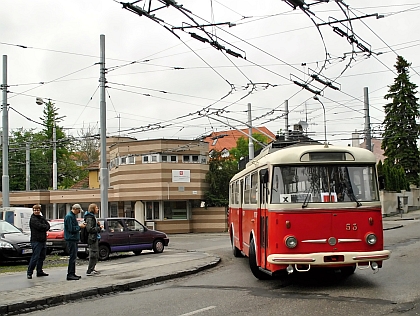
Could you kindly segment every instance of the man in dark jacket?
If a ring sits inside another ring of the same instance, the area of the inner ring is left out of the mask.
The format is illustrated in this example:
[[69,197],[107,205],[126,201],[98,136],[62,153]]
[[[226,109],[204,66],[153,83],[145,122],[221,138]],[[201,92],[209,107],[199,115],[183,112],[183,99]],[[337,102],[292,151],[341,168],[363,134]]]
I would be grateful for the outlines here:
[[86,229],[88,233],[89,257],[89,262],[86,274],[88,276],[96,275],[100,273],[95,270],[96,264],[98,260],[99,245],[100,233],[103,226],[101,226],[99,221],[97,221],[95,215],[99,213],[99,207],[95,204],[90,204],[87,211],[84,216],[84,219],[86,223]]
[[42,216],[41,211],[41,205],[37,204],[33,206],[33,213],[31,216],[29,224],[31,232],[31,238],[30,238],[32,250],[32,254],[31,259],[28,266],[27,275],[27,279],[32,279],[32,274],[36,266],[37,276],[38,277],[48,276],[48,274],[43,271],[43,264],[46,257],[46,246],[47,232],[50,228],[50,225],[46,219]]
[[81,228],[87,227],[85,223],[81,223],[79,224],[76,217],[82,210],[81,206],[78,204],[74,204],[70,212],[65,216],[64,221],[64,235],[69,253],[69,259],[67,275],[67,280],[78,280],[82,277],[76,275],[77,244],[80,239],[80,232]]

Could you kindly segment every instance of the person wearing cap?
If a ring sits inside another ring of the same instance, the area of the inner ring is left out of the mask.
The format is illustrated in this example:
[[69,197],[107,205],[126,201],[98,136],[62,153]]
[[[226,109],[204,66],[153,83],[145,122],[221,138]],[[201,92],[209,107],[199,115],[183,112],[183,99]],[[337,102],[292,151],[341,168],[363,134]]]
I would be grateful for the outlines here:
[[37,204],[33,206],[33,214],[31,215],[29,223],[31,234],[30,240],[32,249],[32,255],[28,266],[27,273],[27,278],[32,280],[32,274],[36,266],[37,277],[41,277],[50,275],[43,271],[43,264],[46,257],[46,246],[47,232],[50,228],[50,225],[46,219],[42,216],[41,209],[41,205]]
[[77,248],[77,244],[80,239],[80,232],[81,228],[87,227],[85,223],[78,223],[77,218],[78,214],[83,211],[80,204],[74,204],[70,212],[65,216],[64,221],[64,236],[69,253],[69,258],[67,276],[67,280],[80,280],[81,276],[76,275],[76,268]]

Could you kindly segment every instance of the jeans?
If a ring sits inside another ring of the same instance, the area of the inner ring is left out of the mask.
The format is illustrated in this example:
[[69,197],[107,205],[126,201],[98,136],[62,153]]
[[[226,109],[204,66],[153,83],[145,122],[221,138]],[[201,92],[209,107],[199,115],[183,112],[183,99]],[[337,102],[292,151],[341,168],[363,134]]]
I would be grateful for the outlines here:
[[27,275],[32,275],[35,268],[36,267],[37,274],[38,273],[42,273],[43,271],[43,264],[46,257],[46,242],[41,242],[33,241],[32,243],[31,241],[32,252],[33,250],[32,255],[28,266]]
[[77,249],[77,241],[66,241],[67,246],[69,253],[69,257],[68,268],[67,277],[71,276],[75,276],[76,270]]
[[89,244],[89,262],[87,272],[88,273],[92,272],[94,270],[98,260],[98,250],[99,252],[98,240],[96,240],[95,243]]

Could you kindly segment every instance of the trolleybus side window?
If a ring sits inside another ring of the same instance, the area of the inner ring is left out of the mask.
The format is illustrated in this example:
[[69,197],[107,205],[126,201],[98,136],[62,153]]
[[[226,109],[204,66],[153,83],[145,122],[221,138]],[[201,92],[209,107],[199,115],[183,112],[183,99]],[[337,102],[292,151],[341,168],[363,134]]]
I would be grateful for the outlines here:
[[257,172],[255,172],[251,174],[251,182],[250,199],[250,203],[252,204],[256,204],[257,202],[257,198],[258,180],[258,176]]
[[250,175],[247,175],[245,178],[244,195],[244,204],[250,204],[250,200],[251,182]]

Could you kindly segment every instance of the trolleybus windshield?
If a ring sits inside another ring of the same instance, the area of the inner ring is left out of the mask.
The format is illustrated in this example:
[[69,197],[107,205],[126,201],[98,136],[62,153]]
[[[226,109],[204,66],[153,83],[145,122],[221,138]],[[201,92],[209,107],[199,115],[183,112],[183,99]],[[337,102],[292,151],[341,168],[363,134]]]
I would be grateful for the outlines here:
[[273,167],[273,172],[271,190],[271,203],[303,203],[304,208],[306,203],[341,202],[356,202],[359,207],[362,202],[379,201],[379,195],[377,185],[374,165],[318,165],[292,166],[281,165]]

